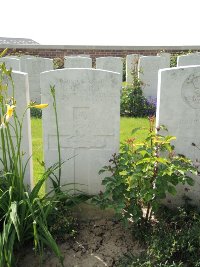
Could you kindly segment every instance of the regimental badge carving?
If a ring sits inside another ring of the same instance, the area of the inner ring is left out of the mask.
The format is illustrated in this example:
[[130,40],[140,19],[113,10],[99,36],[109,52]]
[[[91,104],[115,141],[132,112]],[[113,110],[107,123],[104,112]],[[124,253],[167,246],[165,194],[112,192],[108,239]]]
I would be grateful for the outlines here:
[[181,92],[181,95],[184,102],[193,109],[200,109],[200,75],[194,74],[192,74],[187,78],[183,84]]

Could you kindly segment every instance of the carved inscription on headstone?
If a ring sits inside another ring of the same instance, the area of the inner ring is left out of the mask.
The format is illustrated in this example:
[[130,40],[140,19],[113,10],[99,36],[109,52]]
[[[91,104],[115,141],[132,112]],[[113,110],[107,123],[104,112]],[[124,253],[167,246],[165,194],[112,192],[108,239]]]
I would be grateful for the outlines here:
[[[200,66],[188,66],[163,70],[159,71],[158,93],[158,97],[156,121],[156,126],[165,125],[168,130],[167,134],[176,136],[176,141],[174,142],[176,154],[177,153],[184,155],[188,157],[196,164],[200,164]],[[200,190],[200,176],[195,176],[195,186],[191,188],[187,185],[179,189],[179,194],[175,201],[179,206],[182,201],[182,196],[187,193],[183,188],[189,188],[187,196],[193,200],[196,205],[200,206],[200,198],[199,194]],[[195,143],[195,146],[191,145]]]
[[187,78],[183,84],[181,92],[181,95],[185,103],[187,103],[191,108],[196,109],[200,109],[200,76],[196,76],[193,74]]
[[[119,147],[120,93],[121,80],[119,74],[106,71],[91,69],[65,69],[49,72],[41,73],[42,102],[49,103],[49,109],[44,111],[43,116],[44,152],[46,165],[49,166],[56,162],[58,158],[56,151],[57,147],[56,127],[54,122],[52,122],[53,113],[52,100],[50,96],[50,89],[49,85],[55,85],[57,106],[57,112],[59,120],[60,143],[62,160],[67,162],[63,164],[61,180],[62,184],[75,183],[74,187],[90,194],[95,194],[102,190],[101,183],[101,178],[98,174],[98,171],[107,164],[113,153],[117,152]],[[47,186],[48,191],[51,186],[50,182]]]

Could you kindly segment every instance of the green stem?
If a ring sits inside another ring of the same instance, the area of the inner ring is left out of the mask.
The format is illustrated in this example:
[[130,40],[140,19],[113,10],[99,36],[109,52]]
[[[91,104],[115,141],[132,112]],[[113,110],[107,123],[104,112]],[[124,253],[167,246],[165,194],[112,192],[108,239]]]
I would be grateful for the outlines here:
[[53,99],[53,105],[55,114],[56,124],[57,141],[58,155],[59,170],[58,179],[58,185],[60,189],[61,173],[61,164],[62,166],[61,157],[60,141],[59,132],[58,122],[57,109],[56,103],[55,90],[55,86],[51,86],[51,92]]
[[150,203],[148,203],[147,208],[146,216],[145,221],[147,222],[151,219],[150,215],[150,211],[151,207]]
[[7,161],[6,152],[5,139],[3,131],[3,128],[1,131],[1,136],[2,150],[3,163],[4,167],[3,165],[4,169],[4,171],[7,172],[8,170]]

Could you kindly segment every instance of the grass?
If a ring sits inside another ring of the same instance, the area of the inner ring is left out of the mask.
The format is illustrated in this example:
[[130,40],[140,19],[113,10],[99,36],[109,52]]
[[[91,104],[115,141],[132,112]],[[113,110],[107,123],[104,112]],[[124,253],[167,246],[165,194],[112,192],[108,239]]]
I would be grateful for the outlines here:
[[[41,119],[31,118],[32,134],[33,156],[33,165],[34,169],[33,172],[34,178],[34,182],[36,182],[40,179],[43,172],[43,168],[39,162],[43,162],[43,152],[42,131],[42,121]],[[139,127],[148,129],[149,125],[148,120],[147,118],[128,118],[122,117],[120,121],[120,142],[123,142],[127,139],[131,137],[136,137],[138,141],[143,141],[148,131],[148,130],[143,129],[145,130],[137,131],[133,136],[131,133],[134,128],[139,128]]]
[[[136,141],[140,141],[144,140],[148,132],[149,126],[149,122],[147,118],[133,118],[121,117],[120,122],[120,142],[124,142],[126,140],[131,137],[134,137],[138,140]],[[138,131],[132,135],[131,133],[134,128],[141,128],[143,129]]]
[[39,161],[42,162],[43,160],[43,151],[42,132],[42,120],[40,119],[32,118],[31,121],[32,139],[33,158],[33,170],[34,182],[37,182],[41,177],[43,172],[43,168],[39,162]]

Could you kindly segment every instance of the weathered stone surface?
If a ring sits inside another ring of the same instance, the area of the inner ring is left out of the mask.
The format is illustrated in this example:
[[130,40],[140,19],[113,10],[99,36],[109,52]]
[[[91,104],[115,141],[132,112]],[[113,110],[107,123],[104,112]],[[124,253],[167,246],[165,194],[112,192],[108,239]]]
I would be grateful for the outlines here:
[[67,56],[65,57],[64,58],[64,68],[92,68],[92,60],[91,58],[86,56],[87,57],[79,56]]
[[134,71],[137,73],[138,67],[138,62],[140,55],[136,54],[129,54],[131,55],[127,55],[126,60],[126,82],[130,84],[131,82],[132,84],[133,78],[133,77],[131,73]]
[[[56,127],[55,123],[52,119],[55,117],[52,105],[52,98],[50,94],[50,84],[55,85],[55,89],[57,102],[57,110],[59,121],[59,126],[62,160],[67,161],[62,167],[62,171],[61,184],[76,183],[74,187],[90,194],[97,194],[102,189],[101,182],[102,177],[98,175],[98,171],[107,164],[113,153],[118,151],[119,147],[119,132],[120,110],[120,93],[121,81],[120,74],[101,70],[89,69],[65,69],[42,73],[41,78],[42,102],[49,103],[49,108],[43,111],[43,125],[44,153],[46,165],[49,166],[58,161]],[[49,182],[47,189],[49,192],[51,186]]]
[[[198,164],[200,161],[200,150],[196,147],[200,146],[200,66],[191,67],[177,68],[162,70],[159,72],[158,93],[158,100],[156,120],[157,120],[156,125],[165,125],[168,129],[168,134],[171,135],[176,136],[177,139],[174,143],[177,153],[182,154],[188,157]],[[194,200],[200,206],[200,198],[199,193],[200,189],[199,180],[199,176],[195,177],[196,183],[188,192],[184,189],[189,187],[187,185],[180,189],[181,195],[185,194]],[[193,142],[198,146],[191,146]],[[180,200],[176,200],[178,204]]]
[[179,56],[177,58],[177,65],[178,67],[182,66],[195,65],[200,65],[200,54],[196,53],[192,54]]
[[22,71],[26,69],[26,60],[29,58],[35,58],[35,56],[29,55],[24,55],[20,56],[19,60],[20,58],[20,71]]
[[148,98],[156,98],[157,96],[158,77],[158,73],[159,69],[169,68],[170,67],[168,63],[166,61],[165,57],[157,56],[142,56],[144,57],[140,57],[139,61],[138,70],[138,75],[143,84],[142,88],[144,96]]
[[165,58],[167,66],[171,66],[170,65],[171,54],[169,53],[163,52],[158,53],[157,55]]
[[29,79],[29,83],[30,97],[31,101],[35,101],[38,103],[42,102],[41,101],[40,79],[40,73],[46,71],[53,70],[53,61],[52,59],[36,57],[25,56],[21,58],[21,71],[28,73]]
[[98,57],[100,58],[96,58],[96,69],[101,69],[110,71],[117,72],[121,74],[121,78],[122,80],[123,68],[123,58],[119,57]]

